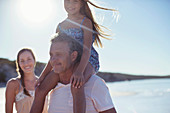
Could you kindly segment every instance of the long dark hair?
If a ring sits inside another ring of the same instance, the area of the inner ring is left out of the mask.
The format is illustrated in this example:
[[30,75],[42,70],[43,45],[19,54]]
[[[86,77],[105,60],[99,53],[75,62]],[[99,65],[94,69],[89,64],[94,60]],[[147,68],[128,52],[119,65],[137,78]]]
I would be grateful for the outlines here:
[[114,9],[104,8],[96,5],[88,0],[81,0],[81,1],[83,5],[81,9],[80,8],[80,13],[84,15],[86,15],[86,17],[87,17],[92,21],[93,29],[94,33],[95,31],[95,39],[94,44],[97,46],[101,45],[99,46],[102,47],[102,44],[100,39],[99,36],[106,39],[110,39],[106,37],[111,35],[106,34],[106,33],[100,28],[105,26],[100,26],[99,23],[98,25],[94,18],[90,9],[87,3],[88,3],[95,7],[100,9],[114,11],[118,12],[118,11]]
[[34,54],[32,50],[28,48],[24,48],[20,50],[17,55],[16,66],[16,70],[18,74],[20,77],[21,83],[23,87],[24,91],[24,95],[25,94],[29,96],[31,96],[27,90],[26,91],[24,80],[24,73],[20,66],[19,61],[19,57],[22,53],[26,51],[30,52],[34,60],[36,61],[35,58]]

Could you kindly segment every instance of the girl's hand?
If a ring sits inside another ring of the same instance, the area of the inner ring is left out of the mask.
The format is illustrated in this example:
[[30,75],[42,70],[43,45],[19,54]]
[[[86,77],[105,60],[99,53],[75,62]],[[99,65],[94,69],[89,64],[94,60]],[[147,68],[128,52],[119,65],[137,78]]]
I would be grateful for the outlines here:
[[36,88],[40,85],[43,79],[41,76],[36,82],[35,87]]
[[83,73],[76,72],[75,71],[71,77],[70,81],[73,87],[78,88],[80,88],[84,83],[84,78]]
[[35,87],[36,89],[40,84],[41,82],[39,78],[36,82]]

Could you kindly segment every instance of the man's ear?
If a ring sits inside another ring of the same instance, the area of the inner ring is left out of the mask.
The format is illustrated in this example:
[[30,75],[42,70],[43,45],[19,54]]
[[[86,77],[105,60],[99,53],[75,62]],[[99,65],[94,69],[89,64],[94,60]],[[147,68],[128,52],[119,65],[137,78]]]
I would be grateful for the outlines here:
[[75,61],[78,55],[78,53],[79,52],[75,51],[71,53],[71,60],[74,61]]

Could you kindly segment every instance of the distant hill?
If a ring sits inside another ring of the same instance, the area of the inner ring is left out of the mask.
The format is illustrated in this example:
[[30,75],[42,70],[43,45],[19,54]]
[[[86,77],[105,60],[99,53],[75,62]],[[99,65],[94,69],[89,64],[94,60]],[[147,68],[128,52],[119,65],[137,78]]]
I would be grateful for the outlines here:
[[[0,59],[0,83],[5,82],[7,82],[10,78],[17,77],[17,75],[15,61],[11,61],[7,59],[1,58]],[[36,65],[35,70],[35,74],[39,76],[42,71],[44,68],[46,64],[44,63],[37,62]]]
[[110,82],[123,81],[139,80],[142,79],[155,79],[166,78],[170,78],[170,75],[164,76],[155,76],[157,75],[153,76],[141,75],[132,75],[128,74],[116,73],[100,72],[98,72],[97,75],[104,79],[106,82]]
[[[104,79],[107,82],[124,81],[144,79],[162,78],[170,78],[170,74],[169,76],[156,76],[156,75],[154,76],[134,75],[127,74],[115,73],[102,72],[98,72],[97,75]],[[0,85],[6,83],[10,78],[17,77],[16,68],[15,61],[11,61],[7,59],[1,58],[0,59]],[[46,64],[44,63],[38,62],[36,63],[35,74],[39,76],[42,71],[44,68]]]

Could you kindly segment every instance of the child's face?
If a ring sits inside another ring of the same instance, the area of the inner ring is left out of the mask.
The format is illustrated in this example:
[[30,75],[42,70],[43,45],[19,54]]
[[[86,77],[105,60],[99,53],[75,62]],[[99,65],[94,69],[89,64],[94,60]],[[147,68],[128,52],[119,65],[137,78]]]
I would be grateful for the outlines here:
[[65,10],[66,10],[68,14],[73,15],[80,14],[80,8],[82,7],[82,3],[81,0],[64,0],[64,4]]

